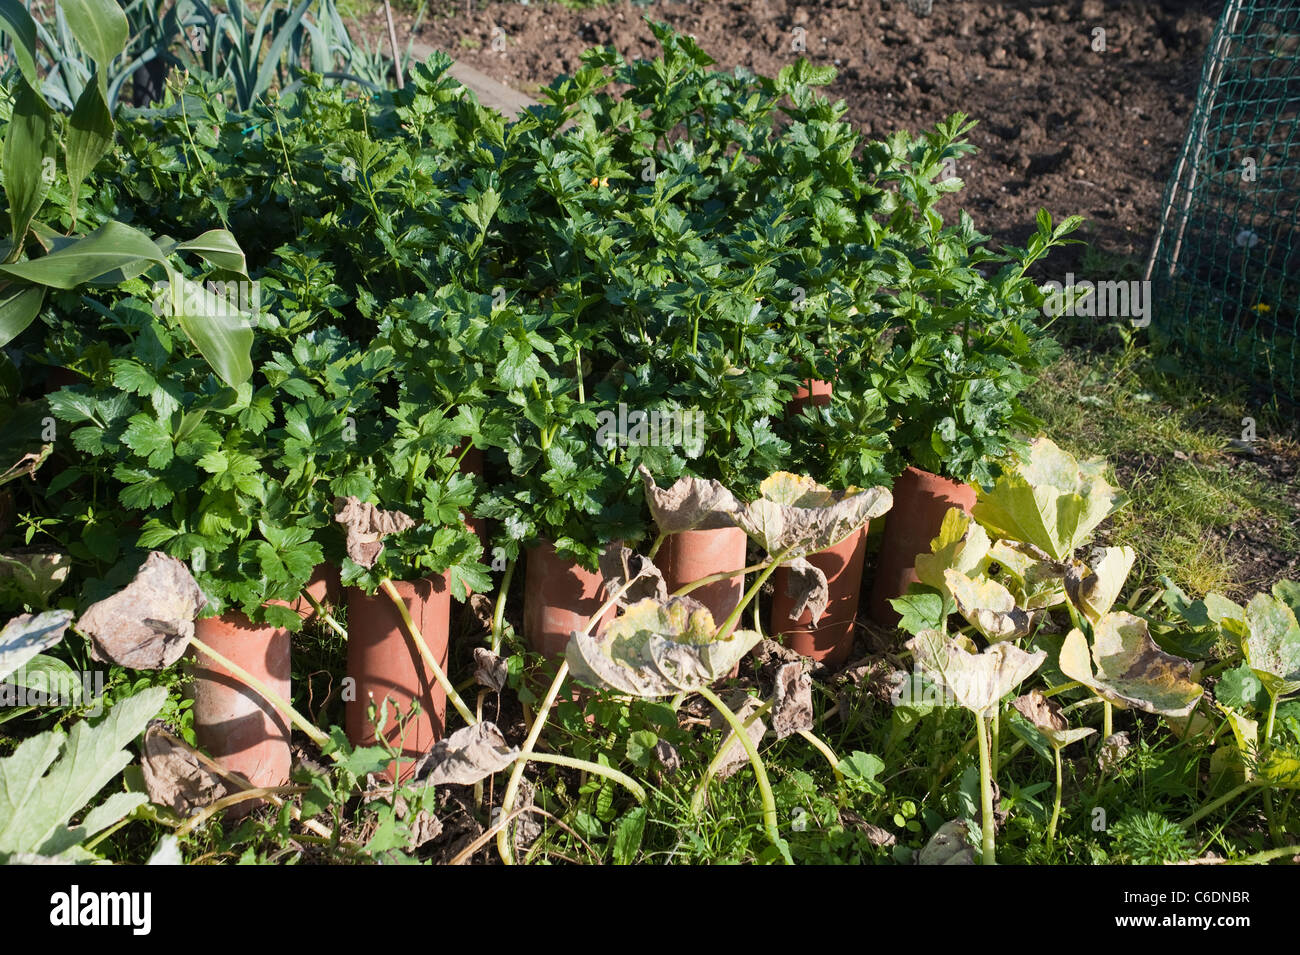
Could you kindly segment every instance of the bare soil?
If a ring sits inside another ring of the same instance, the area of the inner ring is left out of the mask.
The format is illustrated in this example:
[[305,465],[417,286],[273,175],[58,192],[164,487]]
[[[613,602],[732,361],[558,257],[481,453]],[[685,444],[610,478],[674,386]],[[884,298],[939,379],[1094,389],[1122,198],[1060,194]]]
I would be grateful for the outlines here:
[[[420,27],[419,39],[517,89],[532,93],[561,74],[576,70],[581,52],[595,45],[612,45],[629,59],[653,56],[658,49],[643,16],[692,34],[723,70],[740,66],[771,75],[801,55],[840,71],[827,93],[846,102],[848,119],[870,137],[880,138],[897,129],[919,130],[959,110],[980,121],[971,139],[981,151],[957,169],[967,188],[945,202],[967,209],[982,229],[1003,241],[1022,242],[1041,206],[1057,217],[1078,213],[1088,219],[1084,234],[1094,247],[1108,254],[1146,259],[1156,229],[1164,186],[1178,154],[1221,0],[1117,0],[935,0],[930,16],[918,16],[901,0],[831,0],[817,3],[794,0],[660,0],[645,6],[624,2],[579,11],[551,3],[492,2],[469,11],[457,2]],[[1076,267],[1082,250],[1077,246],[1053,259],[1055,271]],[[409,36],[411,22],[405,18],[398,35]],[[505,50],[494,50],[494,38],[503,34]],[[376,29],[383,21],[378,11],[370,21]]]

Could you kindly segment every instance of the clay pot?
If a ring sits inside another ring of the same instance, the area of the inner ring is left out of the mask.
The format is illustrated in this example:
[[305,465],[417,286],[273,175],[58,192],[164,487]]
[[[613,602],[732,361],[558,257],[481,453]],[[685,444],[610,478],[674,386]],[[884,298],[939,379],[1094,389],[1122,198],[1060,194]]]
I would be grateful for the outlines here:
[[929,553],[931,540],[938,536],[945,514],[954,506],[970,512],[976,501],[975,488],[910,466],[896,479],[893,490],[893,505],[887,516],[873,582],[869,612],[874,621],[885,626],[896,626],[900,618],[888,601],[906,594],[909,585],[917,580],[914,568],[916,554]]
[[[195,678],[185,691],[193,700],[194,729],[198,743],[226,770],[244,775],[254,787],[275,787],[288,783],[291,766],[289,721],[271,703],[216,662],[191,649],[187,669]],[[261,681],[286,700],[291,698],[290,634],[286,629],[250,622],[242,612],[232,610],[220,616],[196,620],[196,637]],[[228,813],[236,818],[256,807],[252,801],[235,805]]]
[[812,379],[800,385],[796,390],[794,396],[786,405],[787,415],[792,417],[798,415],[809,403],[816,408],[830,404],[833,388],[830,382]]
[[[656,562],[662,571],[670,594],[693,581],[721,572],[740,569],[746,566],[747,535],[741,528],[722,528],[707,530],[692,530],[669,535],[656,556]],[[744,594],[744,574],[739,574],[734,577],[705,585],[690,591],[689,596],[705,604],[719,625],[732,613]]]
[[[348,632],[347,673],[355,681],[354,696],[346,704],[345,722],[348,739],[356,746],[376,745],[375,726],[367,715],[372,698],[378,714],[385,713],[383,737],[401,752],[401,777],[406,778],[414,769],[414,762],[445,734],[446,694],[422,659],[390,597],[381,590],[370,596],[356,588],[347,588]],[[393,583],[439,666],[446,672],[448,658],[450,591],[448,575]],[[417,717],[407,718],[412,700],[418,700],[421,708]],[[396,779],[398,759],[386,771],[390,779]]]
[[[526,550],[523,626],[525,641],[532,650],[550,659],[559,659],[564,654],[571,632],[582,629],[605,600],[602,575],[587,570],[572,561],[560,558],[551,542],[545,541]],[[612,607],[590,632],[597,633],[615,615]]]
[[829,592],[827,609],[817,624],[813,625],[810,611],[805,609],[797,619],[792,616],[794,601],[787,590],[791,572],[785,567],[778,568],[772,575],[774,589],[770,630],[784,635],[783,644],[816,661],[835,666],[846,662],[853,648],[865,553],[867,529],[865,525],[835,546],[806,558],[826,575]]

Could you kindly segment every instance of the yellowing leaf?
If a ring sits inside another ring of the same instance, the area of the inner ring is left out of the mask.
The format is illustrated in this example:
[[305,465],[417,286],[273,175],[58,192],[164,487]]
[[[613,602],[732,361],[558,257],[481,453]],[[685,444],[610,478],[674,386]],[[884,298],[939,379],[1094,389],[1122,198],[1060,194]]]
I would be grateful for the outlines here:
[[951,693],[958,704],[982,717],[989,715],[997,706],[1001,698],[1038,669],[1047,657],[1042,650],[1029,653],[1010,643],[997,643],[980,653],[971,652],[962,641],[932,630],[923,632],[906,643],[923,673]]
[[667,601],[649,598],[635,602],[597,637],[574,632],[566,649],[566,660],[577,679],[639,697],[665,696],[711,683],[727,673],[762,638],[753,631],[737,631],[719,640],[713,616],[701,602],[689,597],[671,597]]
[[736,523],[771,555],[786,554],[788,559],[803,557],[822,551],[843,541],[870,520],[887,512],[892,505],[892,495],[888,489],[879,487],[863,490],[851,488],[843,492],[834,492],[808,478],[785,472],[778,472],[765,479],[760,486],[760,498],[740,509],[736,515]]
[[1118,612],[1105,615],[1094,628],[1094,640],[1091,652],[1083,632],[1075,628],[1068,634],[1060,652],[1059,667],[1065,675],[1089,687],[1111,703],[1126,708],[1131,706],[1149,712],[1166,716],[1185,717],[1192,711],[1204,690],[1191,679],[1191,662],[1161,651],[1150,637],[1146,621],[1129,613]]
[[1250,756],[1256,752],[1258,745],[1258,723],[1233,707],[1217,704],[1219,708],[1226,716],[1233,733],[1235,744],[1218,748],[1215,752],[1216,757],[1221,753],[1231,753],[1234,758],[1230,760],[1227,755],[1219,756],[1219,768],[1226,772],[1230,771],[1235,778],[1239,776],[1242,782],[1254,777]]
[[996,535],[1035,545],[1057,561],[1069,559],[1076,548],[1085,543],[1096,526],[1123,503],[1123,495],[1102,477],[1103,462],[1099,459],[1081,462],[1045,437],[1032,442],[1025,460],[999,477],[991,491],[977,490],[978,499],[972,513],[975,519]]
[[959,507],[953,507],[945,514],[939,535],[931,541],[931,553],[916,555],[915,571],[920,582],[939,590],[951,599],[944,580],[944,571],[954,569],[965,575],[971,576],[979,574],[988,563],[987,558],[991,543],[986,531]]
[[981,633],[992,642],[1021,638],[1029,633],[1032,618],[1023,610],[1016,607],[1014,597],[1001,583],[983,578],[974,580],[956,570],[950,569],[944,572],[945,588],[952,594],[958,610]]
[[1243,651],[1248,663],[1270,694],[1275,697],[1300,691],[1300,624],[1291,608],[1284,602],[1269,594],[1257,594],[1248,604],[1245,611],[1245,621],[1248,633],[1243,642]]
[[1300,757],[1292,753],[1274,750],[1258,765],[1254,778],[1266,780],[1268,785],[1277,788],[1300,789]]
[[1109,611],[1119,596],[1135,559],[1135,551],[1128,547],[1107,547],[1094,567],[1090,568],[1081,562],[1074,562],[1065,576],[1066,590],[1074,606],[1090,621],[1095,624]]
[[997,564],[1006,572],[1005,584],[1016,596],[1018,605],[1029,611],[1047,609],[1062,604],[1066,598],[1064,586],[1065,565],[1051,558],[1039,548],[1015,541],[999,540],[988,550],[988,565]]

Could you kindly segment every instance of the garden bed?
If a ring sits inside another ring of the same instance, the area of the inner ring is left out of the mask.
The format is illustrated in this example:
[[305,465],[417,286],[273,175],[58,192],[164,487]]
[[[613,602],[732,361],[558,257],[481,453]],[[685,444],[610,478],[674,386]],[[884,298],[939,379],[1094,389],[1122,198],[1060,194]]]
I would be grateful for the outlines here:
[[[838,69],[827,95],[846,100],[849,121],[869,136],[929,126],[958,107],[981,122],[971,139],[981,151],[957,171],[966,183],[959,203],[983,220],[996,238],[1020,244],[1037,208],[1070,209],[1089,220],[1085,234],[1094,247],[1111,255],[1146,258],[1160,214],[1160,201],[1190,114],[1205,48],[1222,4],[1219,0],[1149,2],[937,0],[929,17],[916,17],[902,0],[843,0],[827,3],[658,0],[646,5],[623,2],[571,8],[555,3],[432,4],[417,37],[515,88],[533,94],[554,75],[576,69],[580,54],[592,45],[611,45],[630,57],[645,56],[655,48],[644,16],[694,35],[723,70],[739,66],[771,75],[800,55],[791,48],[794,27],[804,29],[807,59]],[[1106,28],[1107,52],[1092,51],[1092,28]],[[1053,263],[1060,272],[1076,265],[1078,253],[1065,250]],[[368,32],[379,41],[383,14],[371,8]],[[505,51],[494,50],[494,27],[505,32]],[[414,19],[398,7],[397,18],[407,31]]]
[[[1183,420],[1157,403],[1126,325],[1103,382],[1070,378],[1040,270],[1070,245],[1081,218],[1035,209],[1021,245],[992,242],[965,210],[944,216],[974,150],[966,115],[867,138],[823,92],[834,72],[800,59],[769,75],[721,72],[690,37],[658,23],[652,60],[594,48],[515,124],[466,98],[444,54],[412,66],[404,88],[358,90],[288,66],[279,90],[173,72],[161,104],[114,115],[94,78],[77,91],[72,119],[50,110],[20,28],[5,132],[5,194],[14,238],[4,273],[5,546],[4,727],[0,854],[6,861],[441,861],[871,863],[1270,861],[1294,855],[1300,824],[1300,584],[1168,573],[1146,504],[1188,508],[1178,533],[1222,533],[1221,499],[1286,540],[1295,510],[1282,495],[1233,495],[1225,442],[1201,435],[1226,409]],[[107,685],[17,701],[17,688],[75,678],[78,666]],[[97,63],[115,60],[113,8],[82,39]],[[1260,449],[1283,468],[1289,444],[1263,412]],[[1180,465],[1150,476],[1146,455],[1169,452]]]

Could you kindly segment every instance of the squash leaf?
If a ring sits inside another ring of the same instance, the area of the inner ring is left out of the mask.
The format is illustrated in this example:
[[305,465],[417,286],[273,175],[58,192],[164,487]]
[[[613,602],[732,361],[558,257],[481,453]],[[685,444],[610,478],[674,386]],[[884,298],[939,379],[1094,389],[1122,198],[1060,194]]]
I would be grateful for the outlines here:
[[1295,613],[1287,603],[1269,594],[1258,594],[1246,605],[1245,618],[1248,633],[1242,644],[1244,654],[1252,670],[1273,697],[1283,696],[1300,690],[1300,626]]
[[1125,612],[1114,612],[1104,616],[1094,628],[1094,642],[1090,650],[1083,632],[1076,628],[1068,634],[1062,646],[1059,663],[1061,671],[1068,677],[1089,687],[1110,702],[1123,708],[1133,707],[1155,714],[1185,718],[1196,705],[1204,690],[1192,680],[1192,663],[1161,651],[1151,638],[1146,620]]
[[786,472],[776,472],[760,484],[760,497],[736,512],[736,523],[771,555],[786,554],[789,559],[807,556],[827,549],[846,539],[871,519],[887,512],[892,505],[892,495],[886,487],[876,487],[865,490],[850,488],[843,492],[834,492],[809,478]]
[[116,703],[96,726],[81,720],[66,734],[60,729],[44,732],[23,741],[11,756],[0,760],[0,857],[22,853],[65,857],[59,861],[75,861],[91,857],[77,843],[114,823],[148,799],[143,793],[117,793],[86,815],[79,827],[68,829],[67,822],[132,760],[132,754],[123,748],[144,730],[147,723],[165,705],[167,688],[155,686]]
[[1024,461],[999,476],[991,490],[977,489],[977,502],[972,512],[974,518],[995,535],[1035,545],[1056,560],[1065,561],[1088,540],[1093,530],[1125,501],[1123,494],[1103,477],[1104,461],[1098,458],[1081,462],[1045,437],[1032,441]]
[[994,711],[1003,697],[1036,671],[1046,659],[1046,651],[1027,652],[1010,643],[996,643],[978,654],[969,650],[969,641],[949,637],[937,631],[925,631],[906,643],[922,673],[950,692],[958,704],[981,717],[987,717]]
[[674,597],[664,601],[648,598],[631,605],[626,612],[610,623],[598,637],[574,632],[566,650],[566,660],[577,679],[639,697],[665,696],[706,685],[725,675],[762,638],[753,631],[736,631],[724,639],[717,636],[718,629],[707,607],[690,597]]

